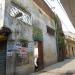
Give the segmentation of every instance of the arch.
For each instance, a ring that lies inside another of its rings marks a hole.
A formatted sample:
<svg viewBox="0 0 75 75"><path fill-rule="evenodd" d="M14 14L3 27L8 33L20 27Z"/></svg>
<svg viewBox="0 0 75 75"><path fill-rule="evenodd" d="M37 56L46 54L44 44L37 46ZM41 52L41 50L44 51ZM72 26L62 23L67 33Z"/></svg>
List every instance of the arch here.
<svg viewBox="0 0 75 75"><path fill-rule="evenodd" d="M8 37L11 33L11 29L7 27L2 27L0 30L0 41L3 41L8 39Z"/></svg>

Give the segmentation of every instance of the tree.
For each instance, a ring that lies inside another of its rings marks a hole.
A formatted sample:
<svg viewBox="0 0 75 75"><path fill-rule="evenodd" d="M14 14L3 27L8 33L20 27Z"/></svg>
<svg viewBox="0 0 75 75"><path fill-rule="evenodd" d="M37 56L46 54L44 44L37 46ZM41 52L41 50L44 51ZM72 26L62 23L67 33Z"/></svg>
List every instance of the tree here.
<svg viewBox="0 0 75 75"><path fill-rule="evenodd" d="M64 38L65 40L64 34L62 30L61 22L58 16L56 16L54 17L56 29L56 36L57 48L58 57L58 61L60 61L64 60L64 54L65 50L64 52L65 48L65 43Z"/></svg>

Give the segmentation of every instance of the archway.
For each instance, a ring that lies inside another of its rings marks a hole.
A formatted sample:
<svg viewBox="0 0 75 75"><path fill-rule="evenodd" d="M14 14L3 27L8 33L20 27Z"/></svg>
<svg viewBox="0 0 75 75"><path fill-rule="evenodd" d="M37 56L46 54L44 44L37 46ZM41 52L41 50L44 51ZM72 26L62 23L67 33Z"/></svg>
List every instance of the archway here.
<svg viewBox="0 0 75 75"><path fill-rule="evenodd" d="M2 27L0 30L0 75L6 75L6 55L7 43L8 38L11 32L11 30L10 29L6 27Z"/></svg>

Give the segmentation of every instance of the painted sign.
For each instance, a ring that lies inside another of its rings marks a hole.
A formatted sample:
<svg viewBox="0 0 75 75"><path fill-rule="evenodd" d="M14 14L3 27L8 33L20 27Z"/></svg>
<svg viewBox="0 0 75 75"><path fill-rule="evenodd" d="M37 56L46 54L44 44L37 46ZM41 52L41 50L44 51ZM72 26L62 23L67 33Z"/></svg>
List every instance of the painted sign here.
<svg viewBox="0 0 75 75"><path fill-rule="evenodd" d="M28 25L32 25L31 20L31 16L28 14L22 11L14 6L11 6L10 12L10 16L14 17L18 14L19 14L19 17L15 17L18 19L25 23L30 24Z"/></svg>
<svg viewBox="0 0 75 75"><path fill-rule="evenodd" d="M4 17L5 5L5 0L0 0L0 28L3 27Z"/></svg>
<svg viewBox="0 0 75 75"><path fill-rule="evenodd" d="M26 47L22 47L20 50L20 54L22 58L26 58L28 56L28 52L26 51L28 51Z"/></svg>

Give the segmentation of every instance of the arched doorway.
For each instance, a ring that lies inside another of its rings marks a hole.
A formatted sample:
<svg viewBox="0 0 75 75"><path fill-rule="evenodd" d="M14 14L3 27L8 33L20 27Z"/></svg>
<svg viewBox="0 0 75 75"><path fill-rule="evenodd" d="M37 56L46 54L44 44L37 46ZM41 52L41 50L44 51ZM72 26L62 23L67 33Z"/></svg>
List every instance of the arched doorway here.
<svg viewBox="0 0 75 75"><path fill-rule="evenodd" d="M6 27L2 27L0 30L0 75L6 75L6 53L7 45L7 41L8 37L11 32L11 30L10 29Z"/></svg>

